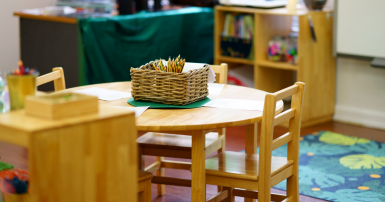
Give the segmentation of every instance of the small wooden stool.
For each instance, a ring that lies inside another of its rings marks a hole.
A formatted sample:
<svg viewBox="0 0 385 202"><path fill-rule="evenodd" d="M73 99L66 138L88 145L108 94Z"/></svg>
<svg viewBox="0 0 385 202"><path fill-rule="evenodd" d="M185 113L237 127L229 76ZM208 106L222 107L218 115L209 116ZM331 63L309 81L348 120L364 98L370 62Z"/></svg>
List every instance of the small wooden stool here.
<svg viewBox="0 0 385 202"><path fill-rule="evenodd" d="M140 170L139 169L138 180L138 201L141 202L150 202L151 200L151 180L153 176L152 173Z"/></svg>

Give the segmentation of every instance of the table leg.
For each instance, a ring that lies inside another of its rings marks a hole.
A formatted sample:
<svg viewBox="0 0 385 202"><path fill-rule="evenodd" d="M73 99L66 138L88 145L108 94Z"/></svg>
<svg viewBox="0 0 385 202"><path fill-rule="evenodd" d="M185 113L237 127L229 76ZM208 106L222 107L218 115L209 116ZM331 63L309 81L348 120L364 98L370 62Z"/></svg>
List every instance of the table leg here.
<svg viewBox="0 0 385 202"><path fill-rule="evenodd" d="M201 202L206 201L206 194L205 171L205 135L202 131L198 130L200 131L192 131L192 169L191 167L192 175L192 191L191 193L192 197L192 201Z"/></svg>
<svg viewBox="0 0 385 202"><path fill-rule="evenodd" d="M246 125L245 146L245 152L248 154L256 154L257 152L257 135L258 123L256 123L252 124Z"/></svg>
<svg viewBox="0 0 385 202"><path fill-rule="evenodd" d="M258 132L257 131L258 127L258 123L256 123L252 124L246 125L245 146L245 152L248 154L256 154L257 152L257 136ZM245 198L244 201L247 202L253 202L257 201L255 199Z"/></svg>

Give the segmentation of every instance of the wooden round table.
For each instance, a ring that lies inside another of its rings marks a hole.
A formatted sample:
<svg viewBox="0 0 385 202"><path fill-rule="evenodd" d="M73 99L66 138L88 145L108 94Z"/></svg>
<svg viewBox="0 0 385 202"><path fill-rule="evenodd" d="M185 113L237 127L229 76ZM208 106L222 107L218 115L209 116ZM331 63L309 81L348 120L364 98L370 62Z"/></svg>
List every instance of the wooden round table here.
<svg viewBox="0 0 385 202"><path fill-rule="evenodd" d="M202 107L190 109L148 109L143 114L136 118L137 131L150 132L158 132L178 134L192 136L192 166L191 170L192 174L192 201L206 201L205 185L205 134L219 128L224 128L233 126L246 125L246 131L245 152L252 154L257 152L257 123L262 120L262 111L257 111L221 108ZM225 85L220 94L207 96L212 100L219 98L228 98L237 99L258 100L263 101L267 92L251 88L231 85ZM91 85L72 88L60 92L68 92L93 87L97 87L126 92L131 92L131 82L115 82L113 83L108 83ZM107 101L99 100L100 104L104 106L118 106L133 107L127 103L128 97L113 101ZM276 113L283 111L283 101L277 102Z"/></svg>

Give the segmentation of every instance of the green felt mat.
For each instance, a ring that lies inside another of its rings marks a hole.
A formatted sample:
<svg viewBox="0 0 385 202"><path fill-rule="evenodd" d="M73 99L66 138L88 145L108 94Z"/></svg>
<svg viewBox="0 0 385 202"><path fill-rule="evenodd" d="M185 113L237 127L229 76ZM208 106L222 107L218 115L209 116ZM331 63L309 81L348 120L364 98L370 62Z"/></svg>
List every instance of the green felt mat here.
<svg viewBox="0 0 385 202"><path fill-rule="evenodd" d="M152 102L144 101L136 101L132 98L131 97L128 101L128 103L136 107L149 106L149 108L156 108L177 108L185 109L192 108L197 108L201 107L208 102L211 101L210 99L206 97L205 99L199 101L186 105L182 106L165 104Z"/></svg>

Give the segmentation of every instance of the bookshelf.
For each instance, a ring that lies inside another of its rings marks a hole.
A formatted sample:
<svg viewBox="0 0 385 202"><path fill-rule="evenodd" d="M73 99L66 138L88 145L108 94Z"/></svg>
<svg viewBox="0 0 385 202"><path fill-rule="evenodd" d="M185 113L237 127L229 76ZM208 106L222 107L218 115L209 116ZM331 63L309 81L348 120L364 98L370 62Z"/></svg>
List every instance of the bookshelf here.
<svg viewBox="0 0 385 202"><path fill-rule="evenodd" d="M333 53L333 11L303 11L289 12L285 8L273 9L261 9L241 7L223 6L215 6L215 13L214 40L214 59L215 64L228 63L230 68L235 65L239 64L254 65L254 78L255 88L270 92L274 92L289 86L297 81L301 81L306 84L303 110L302 117L302 127L306 127L318 124L332 120L334 112L335 98L335 70L336 62ZM248 14L252 14L254 18L254 30L253 34L254 60L224 56L220 54L221 34L224 27L225 15L229 12ZM283 62L273 62L268 60L267 53L268 41L275 35L281 35L286 36L291 32L292 20L292 16L298 16L299 22L298 45L298 63L295 65ZM313 22L317 39L316 43L312 38L309 23L309 15Z"/></svg>

